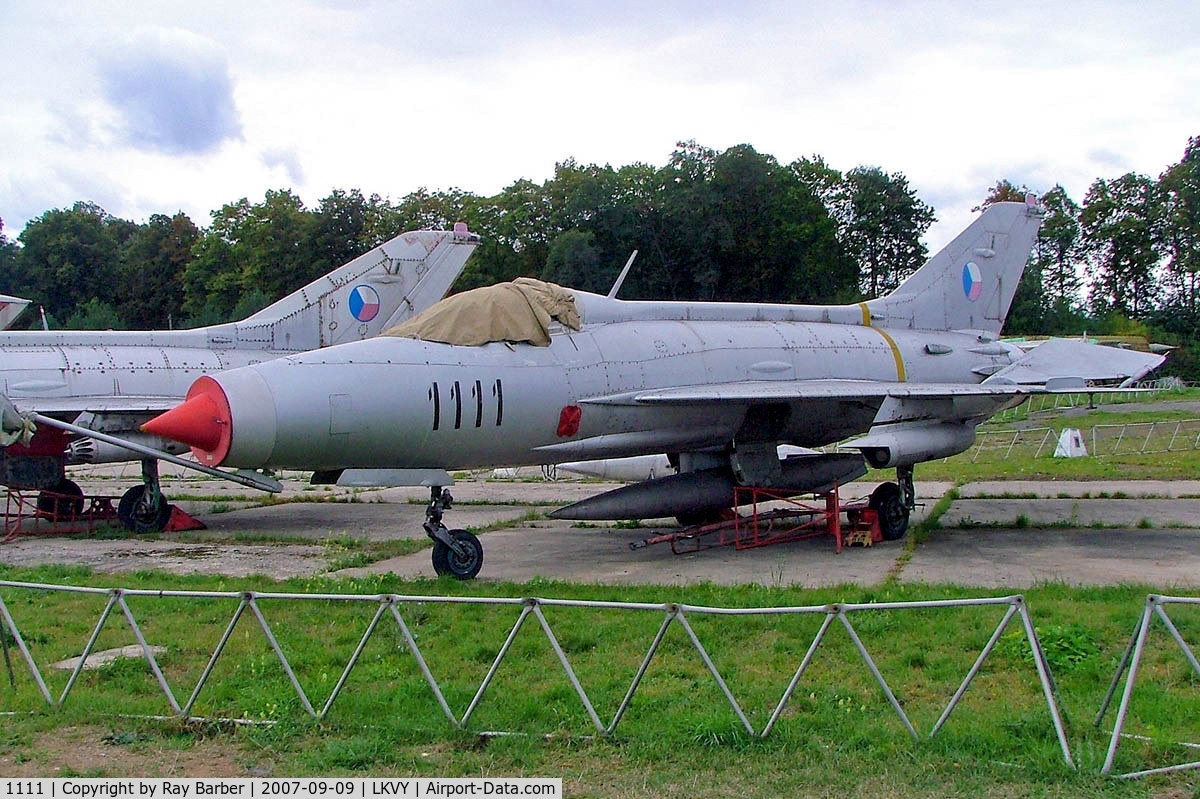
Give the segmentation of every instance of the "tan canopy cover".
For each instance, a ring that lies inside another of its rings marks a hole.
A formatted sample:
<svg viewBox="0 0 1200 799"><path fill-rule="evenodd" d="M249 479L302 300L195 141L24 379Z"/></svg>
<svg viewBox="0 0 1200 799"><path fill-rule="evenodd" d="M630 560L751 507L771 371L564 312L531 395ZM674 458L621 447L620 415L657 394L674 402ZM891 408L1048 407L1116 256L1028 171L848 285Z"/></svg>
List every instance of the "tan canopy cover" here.
<svg viewBox="0 0 1200 799"><path fill-rule="evenodd" d="M555 284L528 278L519 278L514 281L476 289L447 297L413 318L384 331L382 335L405 337L469 346L479 346L491 342L527 342L536 346L548 346L550 342L549 328L552 320L556 320L571 330L580 330L580 318L571 293Z"/></svg>

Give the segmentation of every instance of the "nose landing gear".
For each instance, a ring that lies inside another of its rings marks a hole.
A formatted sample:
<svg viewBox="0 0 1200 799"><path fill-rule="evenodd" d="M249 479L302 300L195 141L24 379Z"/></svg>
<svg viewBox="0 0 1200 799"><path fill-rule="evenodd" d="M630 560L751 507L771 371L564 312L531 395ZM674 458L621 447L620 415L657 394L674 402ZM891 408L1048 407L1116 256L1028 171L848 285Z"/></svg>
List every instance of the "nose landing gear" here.
<svg viewBox="0 0 1200 799"><path fill-rule="evenodd" d="M447 488L436 486L431 488L431 497L423 527L427 535L434 541L432 563L436 573L440 576L449 575L460 580L473 579L479 572L483 563L483 548L477 537L468 531L460 529L449 530L442 522L443 513L452 507L453 498Z"/></svg>
<svg viewBox="0 0 1200 799"><path fill-rule="evenodd" d="M120 499L117 511L118 518L125 527L134 532L143 534L160 532L164 529L171 515L171 507L161 492L157 460L147 459L142 461L143 485L131 487Z"/></svg>

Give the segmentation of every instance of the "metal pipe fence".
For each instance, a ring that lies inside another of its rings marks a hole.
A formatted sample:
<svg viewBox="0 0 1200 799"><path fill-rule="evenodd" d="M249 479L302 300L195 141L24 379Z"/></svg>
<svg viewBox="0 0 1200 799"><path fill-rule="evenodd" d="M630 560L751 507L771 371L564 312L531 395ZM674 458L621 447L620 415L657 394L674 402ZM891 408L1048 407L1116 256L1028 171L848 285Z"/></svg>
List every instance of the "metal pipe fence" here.
<svg viewBox="0 0 1200 799"><path fill-rule="evenodd" d="M1126 677L1125 684L1102 771L1105 775L1111 773L1119 743L1124 736L1122 732L1130 705L1138 670L1144 651L1149 630L1153 620L1157 616L1181 650L1196 675L1200 679L1200 663L1166 612L1166 606L1170 604L1200 606L1200 598L1149 594L1141 614L1111 682L1106 696L1094 722L1095 727L1099 728L1110 706L1122 677ZM1200 768L1200 760L1163 767L1147 769L1116 775L1121 778L1138 778L1146 776ZM1180 743L1189 748L1200 748L1197 744Z"/></svg>
<svg viewBox="0 0 1200 799"><path fill-rule="evenodd" d="M1103 457L1188 451L1200 449L1200 418L1192 419L1083 426L1081 431L1090 456ZM985 462L1015 458L1047 458L1053 456L1062 431L1049 427L1039 427L1008 430L979 430L976 434L976 442L968 452L972 463Z"/></svg>
<svg viewBox="0 0 1200 799"><path fill-rule="evenodd" d="M1019 617L1065 764L1074 767L1057 696L1057 689L1023 596L1017 595L968 599L776 607L726 608L673 603L647 603L538 598L473 597L196 591L101 588L8 581L0 581L0 616L47 704L54 708L65 705L103 628L115 609L125 618L175 718L188 718L240 620L248 610L264 634L305 711L312 718L323 721L341 694L367 643L385 618L394 622L443 715L454 727L465 731L519 632L531 616L539 625L597 734L610 736L624 718L671 625L679 625L745 731L753 737L766 738L774 730L834 621L844 628L855 649L910 736L918 741L921 737L855 629L850 617L865 613L993 606L1006 608L1002 618L929 733L931 740L944 726L1014 617ZM821 624L766 723L756 730L689 621L689 617L800 616L822 616ZM457 716L448 702L400 608L428 603L519 607L521 611L465 710ZM661 614L662 619L612 719L604 723L542 610L548 608L584 608L617 612ZM284 653L260 604L291 601L376 604L376 610L326 701L316 710ZM225 599L238 603L188 698L181 704L159 666L153 650L125 599L131 597ZM60 696L53 697L14 619L3 600L3 593L16 590L80 593L106 596L106 603Z"/></svg>
<svg viewBox="0 0 1200 799"><path fill-rule="evenodd" d="M1083 391L1072 393L1039 394L1031 396L1019 406L1003 410L993 418L997 421L1011 421L1027 419L1032 415L1041 412L1080 407L1094 408L1101 405L1147 402L1161 400L1164 394L1177 393L1195 387L1199 384L1168 377L1151 380L1139 381L1127 388L1134 389L1128 392L1112 391L1099 393Z"/></svg>

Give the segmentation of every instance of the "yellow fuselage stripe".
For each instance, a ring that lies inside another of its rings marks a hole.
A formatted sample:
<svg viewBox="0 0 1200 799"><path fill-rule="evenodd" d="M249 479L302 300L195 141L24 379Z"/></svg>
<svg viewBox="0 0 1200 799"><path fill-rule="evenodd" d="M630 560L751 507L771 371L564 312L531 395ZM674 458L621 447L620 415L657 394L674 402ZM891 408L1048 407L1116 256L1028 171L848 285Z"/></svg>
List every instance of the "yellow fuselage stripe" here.
<svg viewBox="0 0 1200 799"><path fill-rule="evenodd" d="M866 326L870 326L871 322L871 313L867 304L864 302L862 303L858 303L862 313L862 325Z"/></svg>
<svg viewBox="0 0 1200 799"><path fill-rule="evenodd" d="M895 362L897 374L897 380L901 382L905 382L907 378L904 363L899 349L896 343L890 335L882 329L873 327L871 329L880 334L889 346L893 355Z"/></svg>

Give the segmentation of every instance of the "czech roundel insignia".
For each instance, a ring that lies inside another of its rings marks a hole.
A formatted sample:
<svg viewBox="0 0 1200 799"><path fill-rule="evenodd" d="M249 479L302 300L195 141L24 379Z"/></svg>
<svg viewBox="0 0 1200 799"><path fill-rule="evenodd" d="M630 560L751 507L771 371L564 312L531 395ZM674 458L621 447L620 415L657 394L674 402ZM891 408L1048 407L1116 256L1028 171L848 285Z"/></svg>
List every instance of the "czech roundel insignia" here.
<svg viewBox="0 0 1200 799"><path fill-rule="evenodd" d="M969 262L964 265L962 274L963 288L966 298L971 301L978 300L982 292L982 276L979 266L973 262Z"/></svg>
<svg viewBox="0 0 1200 799"><path fill-rule="evenodd" d="M350 293L348 303L349 309L354 318L361 322L368 322L375 318L380 309L380 300L378 294L371 286L361 285L354 288Z"/></svg>

